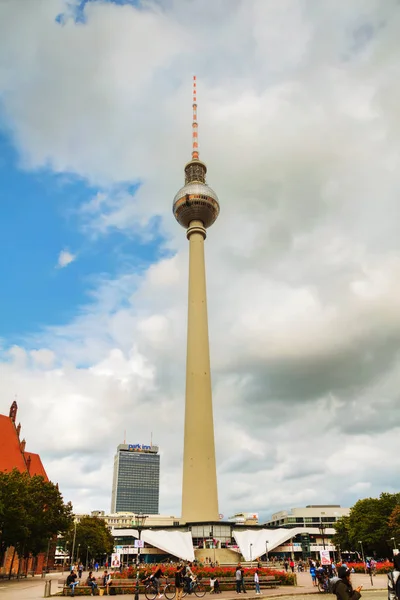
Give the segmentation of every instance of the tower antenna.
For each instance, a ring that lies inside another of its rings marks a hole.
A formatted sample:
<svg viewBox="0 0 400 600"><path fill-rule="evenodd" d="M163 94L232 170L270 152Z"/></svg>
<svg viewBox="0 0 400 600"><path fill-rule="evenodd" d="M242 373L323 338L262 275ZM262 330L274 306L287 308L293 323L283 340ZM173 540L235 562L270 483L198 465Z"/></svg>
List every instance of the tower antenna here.
<svg viewBox="0 0 400 600"><path fill-rule="evenodd" d="M192 160L199 160L198 134L197 111L197 85L196 74L193 77L193 110L192 133Z"/></svg>

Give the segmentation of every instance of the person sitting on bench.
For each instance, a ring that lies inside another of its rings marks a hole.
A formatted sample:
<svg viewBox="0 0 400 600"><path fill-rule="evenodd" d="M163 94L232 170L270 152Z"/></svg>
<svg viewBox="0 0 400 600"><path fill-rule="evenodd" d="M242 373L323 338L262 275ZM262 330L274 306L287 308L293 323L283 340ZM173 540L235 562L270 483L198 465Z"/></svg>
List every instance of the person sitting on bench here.
<svg viewBox="0 0 400 600"><path fill-rule="evenodd" d="M90 571L88 575L87 582L86 580L87 585L91 587L91 596L93 596L95 595L95 591L97 588L96 578L92 576L92 571Z"/></svg>

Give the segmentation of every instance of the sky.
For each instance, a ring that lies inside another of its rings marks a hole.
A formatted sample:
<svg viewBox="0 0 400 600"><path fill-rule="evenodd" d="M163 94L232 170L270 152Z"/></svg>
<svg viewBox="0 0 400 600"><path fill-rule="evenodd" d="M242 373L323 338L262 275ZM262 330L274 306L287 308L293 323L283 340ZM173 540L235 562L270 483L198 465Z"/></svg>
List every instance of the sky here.
<svg viewBox="0 0 400 600"><path fill-rule="evenodd" d="M219 195L221 211L206 240L208 303L220 513L227 517L237 512L259 512L261 520L281 509L310 504L335 503L350 507L358 498L396 491L400 457L396 451L400 429L400 283L399 200L400 4L395 0L327 0L321 4L310 0L118 0L0 0L0 281L0 412L6 415L15 396L28 450L40 453L48 474L77 511L110 510L113 457L118 443L157 443L161 452L160 513L180 515L181 499L186 339L188 249L184 230L175 222L171 208L191 151L191 80L197 74L200 156L208 166L208 183Z"/></svg>

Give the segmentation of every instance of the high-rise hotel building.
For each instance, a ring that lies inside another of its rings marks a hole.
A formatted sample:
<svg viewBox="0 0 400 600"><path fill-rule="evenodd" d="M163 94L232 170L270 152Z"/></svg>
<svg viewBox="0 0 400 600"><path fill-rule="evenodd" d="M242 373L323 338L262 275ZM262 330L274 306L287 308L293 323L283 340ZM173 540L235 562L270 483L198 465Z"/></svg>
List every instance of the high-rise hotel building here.
<svg viewBox="0 0 400 600"><path fill-rule="evenodd" d="M150 514L159 514L159 492L160 470L160 458L158 446L150 446L139 444L119 444L114 461L114 466L111 509L111 513L128 512Z"/></svg>

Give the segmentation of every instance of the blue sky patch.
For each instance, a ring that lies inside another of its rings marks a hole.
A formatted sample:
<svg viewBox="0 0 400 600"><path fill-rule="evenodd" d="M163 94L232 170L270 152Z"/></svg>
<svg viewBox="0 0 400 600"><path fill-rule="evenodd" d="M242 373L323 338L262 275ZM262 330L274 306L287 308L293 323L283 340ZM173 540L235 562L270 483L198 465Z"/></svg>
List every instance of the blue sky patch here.
<svg viewBox="0 0 400 600"><path fill-rule="evenodd" d="M0 337L10 344L17 343L25 334L37 332L44 326L67 323L77 312L80 306L90 301L88 294L100 276L112 278L122 273L140 273L163 255L163 239L160 233L157 218L150 225L155 234L149 239L136 235L129 235L117 230L112 230L102 235L92 236L85 231L79 209L101 190L89 186L83 180L65 175L56 175L46 169L28 173L18 168L18 157L8 138L0 133L0 200L2 215L0 222L0 237L2 241L2 252L0 256L0 276L5 285L0 296ZM57 268L58 256L63 249L77 256L76 260L64 268ZM124 191L133 194L137 186L127 184Z"/></svg>

